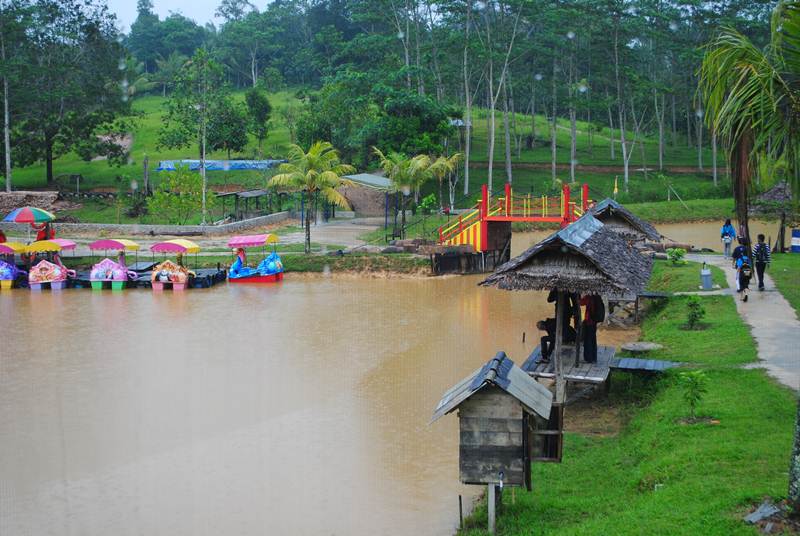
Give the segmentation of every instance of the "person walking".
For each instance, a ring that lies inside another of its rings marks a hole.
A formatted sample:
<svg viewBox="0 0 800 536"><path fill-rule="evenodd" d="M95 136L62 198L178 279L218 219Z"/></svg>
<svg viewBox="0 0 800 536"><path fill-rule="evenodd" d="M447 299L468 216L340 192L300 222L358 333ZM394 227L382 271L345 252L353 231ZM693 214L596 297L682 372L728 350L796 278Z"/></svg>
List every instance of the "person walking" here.
<svg viewBox="0 0 800 536"><path fill-rule="evenodd" d="M724 258L726 259L730 257L731 253L731 245L736 238L736 231L734 227L731 223L731 219L727 219L721 229L721 241L723 242L724 250Z"/></svg>
<svg viewBox="0 0 800 536"><path fill-rule="evenodd" d="M752 275L752 267L750 259L745 252L736 259L735 264L737 272L736 276L737 292L741 294L743 303L748 301L748 295L749 285Z"/></svg>
<svg viewBox="0 0 800 536"><path fill-rule="evenodd" d="M765 287L764 284L764 274L766 267L771 263L771 253L769 245L765 241L765 235L760 233L757 237L758 242L757 243L753 250L753 257L755 260L755 267L758 280L758 290L763 291Z"/></svg>

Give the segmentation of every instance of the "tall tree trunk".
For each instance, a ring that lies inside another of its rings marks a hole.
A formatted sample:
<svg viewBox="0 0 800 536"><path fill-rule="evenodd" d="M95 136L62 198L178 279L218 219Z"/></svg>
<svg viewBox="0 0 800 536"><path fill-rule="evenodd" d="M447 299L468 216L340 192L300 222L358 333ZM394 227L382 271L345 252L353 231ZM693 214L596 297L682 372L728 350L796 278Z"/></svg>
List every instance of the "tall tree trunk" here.
<svg viewBox="0 0 800 536"><path fill-rule="evenodd" d="M11 192L12 188L12 159L10 139L10 117L9 102L8 79L5 75L3 78L4 94L4 138L5 160L5 188L6 192ZM3 58L5 55L4 50L3 52Z"/></svg>
<svg viewBox="0 0 800 536"><path fill-rule="evenodd" d="M466 1L466 8L465 39L463 53L463 72L465 99L465 146L464 169L464 196L469 195L469 174L470 158L471 140L472 104L471 91L469 81L469 72L468 53L470 32L471 20L471 1Z"/></svg>
<svg viewBox="0 0 800 536"><path fill-rule="evenodd" d="M557 162L557 144L556 140L557 136L557 89L556 80L557 68L556 59L554 55L552 69L552 108L550 136L551 138L551 178L553 187L555 187L557 182L556 168Z"/></svg>
<svg viewBox="0 0 800 536"><path fill-rule="evenodd" d="M420 37L419 6L415 0L414 5L415 40L415 63L417 78L417 87L419 96L425 95L425 90L423 72L421 68Z"/></svg>
<svg viewBox="0 0 800 536"><path fill-rule="evenodd" d="M306 196L305 224L305 239L304 250L307 255L311 252L311 241L310 230L311 216L312 206L310 192L306 192L310 195Z"/></svg>
<svg viewBox="0 0 800 536"><path fill-rule="evenodd" d="M712 169L713 183L716 189L718 185L718 177L717 154L717 136L715 131L712 131Z"/></svg>
<svg viewBox="0 0 800 536"><path fill-rule="evenodd" d="M691 103L690 99L687 103L686 112L686 124L687 144L687 148L691 149L693 147L692 136L692 131L694 128L693 124L691 120Z"/></svg>
<svg viewBox="0 0 800 536"><path fill-rule="evenodd" d="M663 170L664 144L665 103L663 94L659 97L655 88L653 89L654 105L654 110L658 125L658 167L659 171Z"/></svg>
<svg viewBox="0 0 800 536"><path fill-rule="evenodd" d="M608 99L608 94L606 94L607 99L608 103L607 108L610 134L609 137L610 157L612 161L616 159L615 148L615 142L614 125L612 109L610 101Z"/></svg>
<svg viewBox="0 0 800 536"><path fill-rule="evenodd" d="M625 111L625 107L622 95L622 89L619 70L618 20L614 32L614 57L615 77L617 93L618 113L621 149L622 151L624 175L624 190L627 194L629 190L629 163L630 157L626 140Z"/></svg>
<svg viewBox="0 0 800 536"><path fill-rule="evenodd" d="M703 127L702 117L697 117L697 144L698 166L701 172L704 170L703 165L702 151Z"/></svg>
<svg viewBox="0 0 800 536"><path fill-rule="evenodd" d="M511 136L509 120L509 107L507 82L503 82L503 121L504 125L505 159L506 180L510 183L512 182L511 141Z"/></svg>
<svg viewBox="0 0 800 536"><path fill-rule="evenodd" d="M46 174L47 185L49 186L53 184L54 180L53 173L53 139L47 134L45 134L45 152Z"/></svg>
<svg viewBox="0 0 800 536"><path fill-rule="evenodd" d="M577 136L576 113L575 107L573 102L570 106L569 114L570 116L570 135L571 139L570 154L570 182L575 182L575 175L577 160Z"/></svg>
<svg viewBox="0 0 800 536"><path fill-rule="evenodd" d="M536 91L535 93L536 84L535 75L532 75L531 84L532 93L531 100L531 142L530 147L531 149L535 148L536 144L536 111L535 107L536 99Z"/></svg>
<svg viewBox="0 0 800 536"><path fill-rule="evenodd" d="M740 229L739 235L746 239L746 248L750 249L749 220L748 214L749 192L752 171L750 164L750 158L753 144L752 133L746 129L731 150L731 169L734 194L735 210Z"/></svg>
<svg viewBox="0 0 800 536"><path fill-rule="evenodd" d="M677 146L677 122L676 99L675 94L673 91L671 98L672 131L672 146L675 150Z"/></svg>
<svg viewBox="0 0 800 536"><path fill-rule="evenodd" d="M257 86L258 78L257 56L255 51L251 50L250 52L251 64L250 68L251 72L252 87L254 88Z"/></svg>

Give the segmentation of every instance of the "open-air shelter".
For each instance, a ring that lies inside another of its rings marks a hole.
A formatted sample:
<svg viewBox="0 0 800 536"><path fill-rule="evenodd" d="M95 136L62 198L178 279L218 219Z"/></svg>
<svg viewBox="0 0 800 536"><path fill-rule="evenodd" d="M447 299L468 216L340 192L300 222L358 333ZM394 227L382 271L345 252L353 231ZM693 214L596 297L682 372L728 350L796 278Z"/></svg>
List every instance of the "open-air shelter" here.
<svg viewBox="0 0 800 536"><path fill-rule="evenodd" d="M590 209L590 213L597 219L612 230L627 240L634 242L643 242L647 240L656 242L661 240L661 235L652 224L636 216L632 212L616 201L610 198L606 198Z"/></svg>
<svg viewBox="0 0 800 536"><path fill-rule="evenodd" d="M556 333L552 363L542 363L539 347L533 352L522 368L534 376L554 378L556 383L556 404L564 404L566 396L566 381L593 383L605 383L615 348L598 346L598 359L596 363L580 363L580 323L578 323L578 343L573 347L562 343L564 309L570 294L598 295L606 298L641 292L649 280L652 267L652 258L639 252L609 226L605 225L590 213L550 236L501 266L480 284L507 290L545 290L557 292ZM574 316L579 316L579 311L573 311Z"/></svg>

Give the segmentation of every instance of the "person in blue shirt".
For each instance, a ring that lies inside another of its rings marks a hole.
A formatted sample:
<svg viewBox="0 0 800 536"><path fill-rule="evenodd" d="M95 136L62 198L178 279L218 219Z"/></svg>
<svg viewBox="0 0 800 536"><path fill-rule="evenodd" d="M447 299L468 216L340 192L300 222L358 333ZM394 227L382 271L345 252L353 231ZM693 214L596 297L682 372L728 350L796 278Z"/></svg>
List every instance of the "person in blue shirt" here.
<svg viewBox="0 0 800 536"><path fill-rule="evenodd" d="M746 252L736 259L735 264L737 271L737 290L742 296L742 302L748 302L748 294L750 280L752 276L752 266L749 258Z"/></svg>
<svg viewBox="0 0 800 536"><path fill-rule="evenodd" d="M721 229L721 240L724 246L724 258L727 259L731 254L731 245L736 238L736 231L734 227L731 223L731 219L726 219L725 223Z"/></svg>

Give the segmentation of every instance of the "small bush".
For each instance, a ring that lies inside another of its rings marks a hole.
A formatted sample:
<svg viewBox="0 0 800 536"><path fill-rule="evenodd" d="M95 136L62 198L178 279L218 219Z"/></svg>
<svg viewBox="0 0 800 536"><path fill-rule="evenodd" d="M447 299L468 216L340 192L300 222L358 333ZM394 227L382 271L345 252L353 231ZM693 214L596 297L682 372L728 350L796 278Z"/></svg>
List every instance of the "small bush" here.
<svg viewBox="0 0 800 536"><path fill-rule="evenodd" d="M705 316L706 312L697 296L690 296L687 302L687 320L686 325L687 329L692 330L699 329L701 320Z"/></svg>
<svg viewBox="0 0 800 536"><path fill-rule="evenodd" d="M707 392L707 375L701 370L694 370L680 373L679 380L684 390L683 397L689 406L691 420L696 419L696 410L703 397Z"/></svg>
<svg viewBox="0 0 800 536"><path fill-rule="evenodd" d="M672 262L673 265L687 264L684 258L687 253L685 249L681 248L670 248L666 250L667 258Z"/></svg>
<svg viewBox="0 0 800 536"><path fill-rule="evenodd" d="M420 209L423 214L431 214L434 209L438 206L438 202L435 194L431 193L423 198L419 206Z"/></svg>

